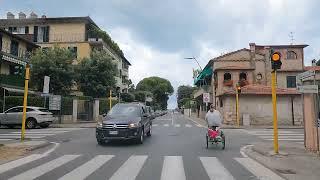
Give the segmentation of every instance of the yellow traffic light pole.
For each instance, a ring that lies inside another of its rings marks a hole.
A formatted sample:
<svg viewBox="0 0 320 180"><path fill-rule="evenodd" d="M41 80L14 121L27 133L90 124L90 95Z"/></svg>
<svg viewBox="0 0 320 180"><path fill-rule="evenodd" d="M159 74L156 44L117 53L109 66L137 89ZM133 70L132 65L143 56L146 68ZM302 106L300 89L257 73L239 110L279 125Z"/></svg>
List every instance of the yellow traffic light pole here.
<svg viewBox="0 0 320 180"><path fill-rule="evenodd" d="M109 93L109 112L111 110L112 106L112 90L110 90Z"/></svg>
<svg viewBox="0 0 320 180"><path fill-rule="evenodd" d="M272 95L273 111L273 120L274 136L274 151L277 155L279 153L278 138L278 129L277 109L277 103L276 86L276 70L272 71Z"/></svg>
<svg viewBox="0 0 320 180"><path fill-rule="evenodd" d="M25 131L26 115L27 100L28 94L28 83L30 75L29 72L30 74L30 68L29 64L26 65L25 78L25 86L24 91L23 108L22 124L21 135L21 141L24 141L25 137Z"/></svg>
<svg viewBox="0 0 320 180"><path fill-rule="evenodd" d="M236 87L236 114L237 126L239 127L240 126L239 113L239 98L238 87Z"/></svg>

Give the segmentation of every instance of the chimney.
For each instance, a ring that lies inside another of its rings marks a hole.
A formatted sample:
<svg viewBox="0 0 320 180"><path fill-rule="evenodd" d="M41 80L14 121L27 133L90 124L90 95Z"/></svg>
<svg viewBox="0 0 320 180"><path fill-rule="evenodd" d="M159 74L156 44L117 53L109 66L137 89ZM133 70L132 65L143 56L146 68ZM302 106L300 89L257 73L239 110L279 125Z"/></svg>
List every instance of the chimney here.
<svg viewBox="0 0 320 180"><path fill-rule="evenodd" d="M316 66L316 60L314 58L312 61L312 66Z"/></svg>
<svg viewBox="0 0 320 180"><path fill-rule="evenodd" d="M32 12L29 17L30 19L34 19L38 18L38 15L33 12Z"/></svg>
<svg viewBox="0 0 320 180"><path fill-rule="evenodd" d="M14 14L13 14L10 12L8 12L7 15L7 19L14 19L15 18Z"/></svg>
<svg viewBox="0 0 320 180"><path fill-rule="evenodd" d="M17 15L19 15L19 19L26 19L26 14L22 12L21 12Z"/></svg>
<svg viewBox="0 0 320 180"><path fill-rule="evenodd" d="M250 49L252 53L255 53L255 49L256 45L255 43L249 43Z"/></svg>

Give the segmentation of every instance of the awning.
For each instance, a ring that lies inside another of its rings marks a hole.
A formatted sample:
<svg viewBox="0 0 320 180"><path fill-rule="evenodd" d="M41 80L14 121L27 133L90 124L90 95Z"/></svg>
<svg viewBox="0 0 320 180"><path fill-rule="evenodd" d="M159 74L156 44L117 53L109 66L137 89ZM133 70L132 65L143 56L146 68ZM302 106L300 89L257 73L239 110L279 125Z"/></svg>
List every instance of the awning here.
<svg viewBox="0 0 320 180"><path fill-rule="evenodd" d="M205 77L210 76L213 74L213 71L211 67L207 67L204 69L203 70L197 77L198 78L195 78L194 84L196 84L200 81L205 79Z"/></svg>
<svg viewBox="0 0 320 180"><path fill-rule="evenodd" d="M18 93L22 93L23 94L24 93L24 89L11 88L7 87L1 87L7 91L12 92ZM31 90L28 90L28 94L36 94L36 92Z"/></svg>

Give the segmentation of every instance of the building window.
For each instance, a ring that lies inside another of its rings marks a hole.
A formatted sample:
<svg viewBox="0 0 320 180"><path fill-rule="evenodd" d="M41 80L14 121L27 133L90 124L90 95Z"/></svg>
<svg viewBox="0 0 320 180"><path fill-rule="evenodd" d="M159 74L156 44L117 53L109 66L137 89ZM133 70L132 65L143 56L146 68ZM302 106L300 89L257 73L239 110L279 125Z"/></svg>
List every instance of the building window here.
<svg viewBox="0 0 320 180"><path fill-rule="evenodd" d="M19 46L18 48L19 44L17 41L12 40L11 42L10 53L11 54L17 56L18 56Z"/></svg>
<svg viewBox="0 0 320 180"><path fill-rule="evenodd" d="M73 58L77 59L77 47L68 47L68 50L70 50L72 54Z"/></svg>
<svg viewBox="0 0 320 180"><path fill-rule="evenodd" d="M287 88L296 88L296 76L287 76Z"/></svg>
<svg viewBox="0 0 320 180"><path fill-rule="evenodd" d="M297 59L297 54L293 51L288 51L287 54L287 59Z"/></svg>
<svg viewBox="0 0 320 180"><path fill-rule="evenodd" d="M229 73L225 73L224 76L224 81L230 81L232 78L231 74Z"/></svg>
<svg viewBox="0 0 320 180"><path fill-rule="evenodd" d="M247 80L247 74L245 72L241 72L239 75L239 80L242 81L243 81Z"/></svg>
<svg viewBox="0 0 320 180"><path fill-rule="evenodd" d="M49 42L49 26L41 26L43 27L34 26L34 41L37 42Z"/></svg>

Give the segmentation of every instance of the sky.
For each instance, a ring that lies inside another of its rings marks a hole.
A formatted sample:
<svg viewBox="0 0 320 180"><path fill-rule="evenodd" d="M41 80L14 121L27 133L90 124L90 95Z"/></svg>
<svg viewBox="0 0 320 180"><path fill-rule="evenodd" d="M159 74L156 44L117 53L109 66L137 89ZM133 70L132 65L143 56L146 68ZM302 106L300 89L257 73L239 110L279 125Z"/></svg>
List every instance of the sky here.
<svg viewBox="0 0 320 180"><path fill-rule="evenodd" d="M136 84L145 77L156 76L168 79L176 90L179 85L192 85L192 70L198 68L196 61L183 59L187 57L195 57L203 68L209 60L222 54L242 48L249 48L249 43L254 42L259 45L270 44L306 44L310 45L305 50L305 64L310 65L312 59L319 59L320 53L320 24L318 18L318 7L320 7L320 1L314 0L236 0L137 0L17 0L0 0L0 17L5 18L8 11L17 15L20 11L29 14L33 11L39 15L45 15L49 17L74 16L90 16L100 28L108 32L116 43L117 42L132 65L129 70L129 78ZM176 94L172 94L168 102L170 108L176 107ZM291 31L293 36L289 35Z"/></svg>

